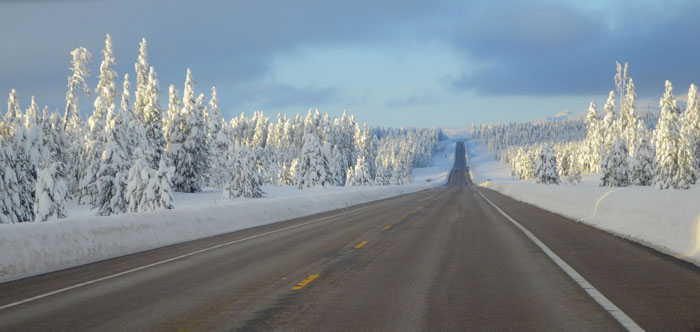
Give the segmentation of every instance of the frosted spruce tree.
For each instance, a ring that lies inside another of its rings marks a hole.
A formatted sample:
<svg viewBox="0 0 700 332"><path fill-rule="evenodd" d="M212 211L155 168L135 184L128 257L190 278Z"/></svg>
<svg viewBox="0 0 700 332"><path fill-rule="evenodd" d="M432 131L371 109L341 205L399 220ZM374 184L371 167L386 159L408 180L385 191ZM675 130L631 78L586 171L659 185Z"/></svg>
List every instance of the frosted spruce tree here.
<svg viewBox="0 0 700 332"><path fill-rule="evenodd" d="M34 209L35 221L44 221L66 217L65 201L67 194L67 187L65 183L59 175L59 169L58 162L51 163L47 162L43 166L39 168L36 189Z"/></svg>
<svg viewBox="0 0 700 332"><path fill-rule="evenodd" d="M161 161L157 170L150 168L146 157L138 148L135 152L135 158L133 163L129 172L128 183L126 191L126 200L128 204L128 211L135 212L150 211L160 209L173 209L172 200L171 179L173 171L172 167L167 166L165 161Z"/></svg>
<svg viewBox="0 0 700 332"><path fill-rule="evenodd" d="M634 157L631 162L631 167L630 176L631 184L639 186L648 186L652 185L655 171L655 157L654 148L650 142L648 137L648 133L638 131L640 134L635 149Z"/></svg>
<svg viewBox="0 0 700 332"><path fill-rule="evenodd" d="M600 127L602 123L599 119L596 104L591 101L585 121L587 128L587 134L585 144L585 152L582 156L583 172L590 173L595 173L599 171L602 158L601 151L603 144L603 140L601 136L601 131Z"/></svg>
<svg viewBox="0 0 700 332"><path fill-rule="evenodd" d="M114 114L116 109L115 99L117 92L116 80L117 74L112 68L115 64L111 36L107 34L105 42L105 47L102 51L103 59L100 66L99 82L95 91L97 96L94 102L93 114L89 117L84 150L85 164L86 168L80 180L81 199L81 203L94 204L94 200L97 194L97 174L101 166L102 154L107 139L105 130L107 113Z"/></svg>
<svg viewBox="0 0 700 332"><path fill-rule="evenodd" d="M159 99L159 85L154 68L150 67L145 91L142 92L144 105L142 110L143 124L146 136L146 146L144 152L151 168L156 169L159 167L161 157L165 149L166 144L163 132L163 113Z"/></svg>
<svg viewBox="0 0 700 332"><path fill-rule="evenodd" d="M373 183L368 165L364 156L359 156L352 171L348 169L348 177L345 186L369 186L373 184Z"/></svg>
<svg viewBox="0 0 700 332"><path fill-rule="evenodd" d="M680 140L679 163L680 168L679 175L682 183L681 187L689 186L696 183L700 170L700 107L698 101L697 86L691 84L688 94L688 98L687 107L681 119Z"/></svg>
<svg viewBox="0 0 700 332"><path fill-rule="evenodd" d="M544 145L540 150L538 156L535 167L534 174L535 179L537 183L548 184L560 184L560 178L557 172L557 162L556 157L549 145Z"/></svg>
<svg viewBox="0 0 700 332"><path fill-rule="evenodd" d="M616 123L614 109L615 111L615 93L611 90L609 94L608 98L604 107L605 113L600 129L604 147L603 154L608 153L610 150L615 139L618 134L615 124Z"/></svg>
<svg viewBox="0 0 700 332"><path fill-rule="evenodd" d="M296 176L295 183L299 189L312 188L319 186L327 186L331 184L332 176L329 170L329 164L328 156L322 148L317 136L312 132L305 135L303 145L296 172Z"/></svg>
<svg viewBox="0 0 700 332"><path fill-rule="evenodd" d="M655 182L658 189L672 189L687 188L689 184L681 180L679 159L680 151L680 130L678 121L680 110L673 95L671 82L666 81L666 89L664 95L660 101L661 114L655 131L656 159L656 163Z"/></svg>
<svg viewBox="0 0 700 332"><path fill-rule="evenodd" d="M175 173L173 179L173 186L176 191L187 192L192 193L201 191L207 175L209 164L209 157L208 144L206 134L206 126L204 119L202 100L198 101L194 96L194 81L190 70L188 67L186 78L185 89L183 99L182 117L183 129L182 157L178 160L175 160ZM170 140L173 141L172 135Z"/></svg>
<svg viewBox="0 0 700 332"><path fill-rule="evenodd" d="M22 214L19 195L21 189L18 182L17 177L13 168L15 152L7 137L0 136L0 186L3 190L0 191L0 223L14 223L21 222Z"/></svg>
<svg viewBox="0 0 700 332"><path fill-rule="evenodd" d="M226 123L223 119L219 104L216 87L212 87L212 91L207 114L208 130L208 139L211 145L209 149L210 153L211 184L219 188L223 187L225 180L224 175L226 171L227 155L229 148L229 140L226 133Z"/></svg>
<svg viewBox="0 0 700 332"><path fill-rule="evenodd" d="M92 58L91 54L83 47L71 51L72 61L71 69L72 75L68 77L68 90L66 96L66 106L63 121L64 130L68 138L69 145L61 148L66 152L66 169L69 173L66 177L68 187L71 195L79 198L80 191L80 181L87 167L83 158L85 154L84 148L83 122L80 115L80 109L78 93L81 88L85 95L89 96L90 92L86 80L90 75L90 71L88 65Z"/></svg>
<svg viewBox="0 0 700 332"><path fill-rule="evenodd" d="M126 197L126 190L129 182L129 171L130 165L126 153L124 136L121 126L110 126L108 132L108 139L101 157L102 162L99 170L97 174L96 185L97 191L92 208L97 211L97 215L106 216L114 214L124 213L128 211L128 205Z"/></svg>
<svg viewBox="0 0 700 332"><path fill-rule="evenodd" d="M240 197L251 198L260 198L264 194L261 188L262 180L257 166L256 159L250 147L243 145L234 150L228 160L227 170L228 174L228 178L223 190L222 199L227 200Z"/></svg>
<svg viewBox="0 0 700 332"><path fill-rule="evenodd" d="M630 172L628 160L628 153L626 148L621 139L616 138L613 142L610 152L604 156L601 167L601 173L600 186L623 187L630 185Z"/></svg>

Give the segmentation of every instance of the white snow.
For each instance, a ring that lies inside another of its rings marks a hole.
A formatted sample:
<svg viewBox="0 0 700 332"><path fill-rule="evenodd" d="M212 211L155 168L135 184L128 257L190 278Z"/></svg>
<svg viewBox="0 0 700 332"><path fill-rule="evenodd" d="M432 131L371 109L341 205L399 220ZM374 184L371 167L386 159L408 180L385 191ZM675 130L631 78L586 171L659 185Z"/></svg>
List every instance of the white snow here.
<svg viewBox="0 0 700 332"><path fill-rule="evenodd" d="M164 210L99 217L84 206L68 206L70 218L44 222L8 224L0 225L0 282L4 282L178 243L342 208L358 204L431 188L444 184L454 161L455 141L440 142L445 148L444 152L434 156L434 167L414 170L414 182L406 185L393 186L337 187L300 190L287 186L265 186L266 198L221 200L221 190L208 190L195 194L175 193L173 198L174 210Z"/></svg>
<svg viewBox="0 0 700 332"><path fill-rule="evenodd" d="M700 187L694 187L688 190L658 190L652 186L648 187L633 186L620 188L598 187L600 174L591 174L583 176L582 184L572 185L567 184L551 185L538 184L531 180L512 180L509 167L495 160L492 153L487 152L486 147L477 140L470 140L468 144L469 166L475 183L487 188L492 189L519 200L585 223L614 234L651 247L668 254L700 266L700 196Z"/></svg>

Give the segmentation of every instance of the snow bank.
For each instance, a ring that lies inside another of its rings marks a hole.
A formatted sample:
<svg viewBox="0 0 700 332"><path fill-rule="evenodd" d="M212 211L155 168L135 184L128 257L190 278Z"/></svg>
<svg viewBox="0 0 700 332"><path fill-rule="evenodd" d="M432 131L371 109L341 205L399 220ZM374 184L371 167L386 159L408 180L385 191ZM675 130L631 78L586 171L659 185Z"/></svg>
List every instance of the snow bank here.
<svg viewBox="0 0 700 332"><path fill-rule="evenodd" d="M484 164L469 165L476 178L482 179L486 176L492 176L494 181L478 182L481 186L492 189L519 200L582 222L617 235L648 246L681 259L700 265L700 198L700 188L696 187L689 190L657 190L651 187L629 187L621 188L597 187L598 174L586 175L582 184L574 185L548 185L536 184L533 180L517 181L503 179L504 168L509 174L509 166L500 164L500 179L497 172L484 167L493 162L484 160ZM475 154L481 150L475 147L481 143L472 140L472 162L480 160L483 155ZM486 174L480 173L484 169Z"/></svg>
<svg viewBox="0 0 700 332"><path fill-rule="evenodd" d="M0 225L0 282L8 281L174 244L309 215L431 188L444 184L454 161L454 142L447 142L445 151L453 151L435 159L435 167L415 170L413 183L401 186L357 187L305 190L279 187L267 198L220 201L221 191L209 191L203 194L182 194L175 198L176 209L139 213L130 213L106 217L78 216L50 222L10 224Z"/></svg>

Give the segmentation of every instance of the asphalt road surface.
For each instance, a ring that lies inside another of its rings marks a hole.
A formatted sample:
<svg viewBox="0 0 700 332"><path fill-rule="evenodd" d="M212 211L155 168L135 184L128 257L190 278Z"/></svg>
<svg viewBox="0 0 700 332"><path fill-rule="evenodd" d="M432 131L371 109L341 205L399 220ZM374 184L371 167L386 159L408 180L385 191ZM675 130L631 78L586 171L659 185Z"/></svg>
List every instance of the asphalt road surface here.
<svg viewBox="0 0 700 332"><path fill-rule="evenodd" d="M638 327L650 331L700 331L700 268L660 253L471 184L468 177L463 144L457 144L455 167L446 186L326 213L181 244L0 285L0 331L452 331L621 331ZM503 214L510 216L550 249L551 256ZM552 255L564 262L567 273Z"/></svg>

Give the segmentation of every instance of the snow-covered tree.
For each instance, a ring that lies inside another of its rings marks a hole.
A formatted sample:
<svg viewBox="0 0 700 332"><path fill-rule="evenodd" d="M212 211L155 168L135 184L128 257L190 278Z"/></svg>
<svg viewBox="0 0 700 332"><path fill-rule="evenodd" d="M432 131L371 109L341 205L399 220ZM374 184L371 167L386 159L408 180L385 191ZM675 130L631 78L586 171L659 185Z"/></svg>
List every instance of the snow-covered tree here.
<svg viewBox="0 0 700 332"><path fill-rule="evenodd" d="M20 199L20 193L21 189L15 172L13 167L15 151L5 137L0 136L0 188L4 189L0 191L0 223L13 223L20 222L23 214L21 210Z"/></svg>
<svg viewBox="0 0 700 332"><path fill-rule="evenodd" d="M353 168L347 172L347 178L345 186L368 186L373 185L373 181L370 174L370 171L364 156L359 156Z"/></svg>
<svg viewBox="0 0 700 332"><path fill-rule="evenodd" d="M603 139L604 149L604 153L608 153L610 150L614 141L618 134L615 125L615 93L611 90L609 94L608 98L604 107L605 111L605 115L602 122L601 131L601 135Z"/></svg>
<svg viewBox="0 0 700 332"><path fill-rule="evenodd" d="M184 140L182 144L182 158L176 160L175 169L175 173L173 179L173 185L176 191L187 192L197 192L201 191L207 175L209 163L209 154L203 110L204 109L203 100L194 99L194 81L190 70L188 67L183 100L182 119L184 126Z"/></svg>
<svg viewBox="0 0 700 332"><path fill-rule="evenodd" d="M681 120L679 162L680 169L679 174L681 181L688 185L696 183L700 170L700 109L697 92L697 85L691 84L688 94L687 108L683 115Z"/></svg>
<svg viewBox="0 0 700 332"><path fill-rule="evenodd" d="M67 187L65 183L59 175L59 169L58 162L47 163L44 166L39 168L38 174L38 178L36 183L34 213L35 217L34 221L44 221L66 217L65 201L67 194Z"/></svg>
<svg viewBox="0 0 700 332"><path fill-rule="evenodd" d="M162 155L165 149L166 144L163 132L163 124L162 120L163 116L159 98L159 84L153 67L150 67L146 89L141 93L145 103L142 110L143 124L145 129L147 142L144 152L151 168L157 169Z"/></svg>
<svg viewBox="0 0 700 332"><path fill-rule="evenodd" d="M264 194L261 188L262 180L257 165L256 159L251 149L247 146L243 145L236 148L228 159L227 172L228 170L228 178L224 186L222 197L225 200L241 197L252 198L260 198Z"/></svg>
<svg viewBox="0 0 700 332"><path fill-rule="evenodd" d="M101 157L101 165L96 178L96 184L97 192L93 204L93 209L97 209L97 215L105 216L115 214L127 212L128 204L126 198L126 191L129 179L129 169L130 165L127 156L125 144L125 136L120 126L113 126L108 132L108 139Z"/></svg>
<svg viewBox="0 0 700 332"><path fill-rule="evenodd" d="M150 211L160 209L173 209L172 202L171 178L173 171L172 167L167 166L164 160L159 163L159 167L157 171L150 167L144 154L138 149L136 150L134 162L129 172L127 189L126 190L126 200L128 204L128 211L135 212Z"/></svg>
<svg viewBox="0 0 700 332"><path fill-rule="evenodd" d="M680 149L680 130L678 121L680 110L673 95L671 82L666 81L666 91L660 101L661 115L655 131L656 159L656 166L655 181L657 189L687 188L688 183L681 180L680 175L679 153Z"/></svg>
<svg viewBox="0 0 700 332"><path fill-rule="evenodd" d="M647 133L644 133L639 136L635 149L634 157L631 161L631 167L630 176L631 184L639 186L648 186L652 185L655 171L655 156L654 149L648 138Z"/></svg>
<svg viewBox="0 0 700 332"><path fill-rule="evenodd" d="M559 184L560 178L557 172L557 162L556 157L549 145L545 145L540 149L536 163L535 167L534 176L537 183L550 184Z"/></svg>
<svg viewBox="0 0 700 332"><path fill-rule="evenodd" d="M600 127L602 123L598 118L598 114L595 102L591 102L586 117L585 122L587 126L587 131L585 151L581 157L582 159L583 171L589 173L594 173L599 171L600 163L602 159L601 151L603 144L603 139L601 136L601 131Z"/></svg>
<svg viewBox="0 0 700 332"><path fill-rule="evenodd" d="M331 184L332 178L329 170L330 166L329 158L330 152L325 150L321 145L317 136L312 132L308 132L304 138L304 143L298 165L295 182L299 189L308 188L313 188L319 186L327 186Z"/></svg>
<svg viewBox="0 0 700 332"><path fill-rule="evenodd" d="M628 160L628 153L626 148L622 141L618 138L614 140L614 141L610 151L604 156L601 167L601 171L602 173L600 181L600 186L622 187L630 185L630 172Z"/></svg>

